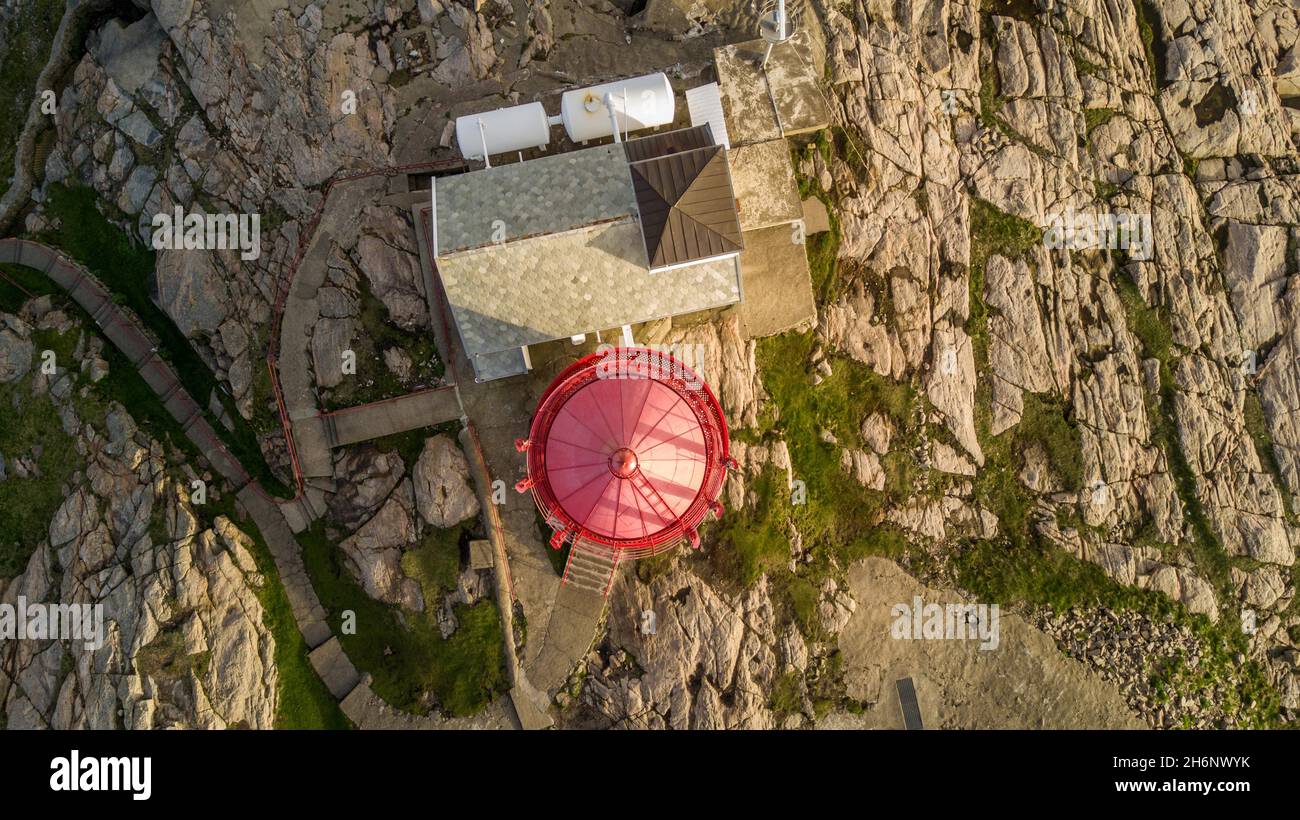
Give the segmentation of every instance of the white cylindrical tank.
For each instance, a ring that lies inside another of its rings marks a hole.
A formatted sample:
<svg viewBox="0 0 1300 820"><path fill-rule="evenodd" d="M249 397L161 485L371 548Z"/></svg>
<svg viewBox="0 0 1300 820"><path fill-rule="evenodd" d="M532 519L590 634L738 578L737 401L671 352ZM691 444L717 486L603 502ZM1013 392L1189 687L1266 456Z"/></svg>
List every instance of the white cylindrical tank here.
<svg viewBox="0 0 1300 820"><path fill-rule="evenodd" d="M561 100L561 118L568 135L575 143L613 135L613 120L606 104L607 99L611 102L620 128L623 133L672 123L675 116L675 95L666 75L661 72L570 91L563 94Z"/></svg>
<svg viewBox="0 0 1300 820"><path fill-rule="evenodd" d="M539 101L527 104L459 117L456 121L456 136L459 149L464 158L474 160L485 160L484 145L488 156L531 148L543 148L549 143L550 125L543 105Z"/></svg>

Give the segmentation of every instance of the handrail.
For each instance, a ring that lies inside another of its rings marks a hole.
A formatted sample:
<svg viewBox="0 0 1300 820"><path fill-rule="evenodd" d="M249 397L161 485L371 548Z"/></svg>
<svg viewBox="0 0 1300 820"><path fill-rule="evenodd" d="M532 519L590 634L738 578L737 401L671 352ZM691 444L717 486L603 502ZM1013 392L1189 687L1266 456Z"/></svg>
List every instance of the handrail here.
<svg viewBox="0 0 1300 820"><path fill-rule="evenodd" d="M378 176L390 176L424 170L439 170L463 165L463 160L449 159L429 162L384 167L332 177L325 185L319 204L300 232L294 256L289 266L276 280L276 295L266 356L266 362L289 454L294 482L300 497L304 492L304 482L291 422L284 400L278 370L278 352L284 308L296 274L306 250L315 235L331 193L336 184Z"/></svg>
<svg viewBox="0 0 1300 820"><path fill-rule="evenodd" d="M605 555L614 560L651 556L675 548L685 540L697 541L693 534L698 524L716 505L716 496L720 491L730 465L729 438L721 407L708 385L684 364L666 354L639 348L619 348L614 351L589 354L565 368L543 394L531 424L529 446L525 448L528 477L520 486L521 490L529 490L552 528L560 527L570 532L574 549ZM551 489L547 474L545 448L536 440L540 432L547 431L567 399L600 377L599 366L612 354L619 355L613 365L635 367L648 378L655 378L668 386L686 401L699 420L704 435L705 457L704 476L693 500L673 522L653 533L633 538L616 538L594 535L564 510ZM689 382L681 373L691 376Z"/></svg>

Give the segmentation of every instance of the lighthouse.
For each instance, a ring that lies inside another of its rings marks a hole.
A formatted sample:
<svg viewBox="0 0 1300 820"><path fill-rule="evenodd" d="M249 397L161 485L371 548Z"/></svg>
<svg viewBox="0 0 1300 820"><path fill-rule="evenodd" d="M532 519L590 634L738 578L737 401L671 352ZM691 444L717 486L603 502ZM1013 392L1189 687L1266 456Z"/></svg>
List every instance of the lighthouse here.
<svg viewBox="0 0 1300 820"><path fill-rule="evenodd" d="M545 391L534 414L528 438L517 441L517 448L526 454L527 475L516 488L531 492L552 533L550 547L571 546L564 583L580 582L606 595L619 562L660 554L684 544L699 547L698 528L708 514L722 515L719 497L731 460L725 419L715 395L695 371L671 355L646 348L619 347L588 355L563 371Z"/></svg>

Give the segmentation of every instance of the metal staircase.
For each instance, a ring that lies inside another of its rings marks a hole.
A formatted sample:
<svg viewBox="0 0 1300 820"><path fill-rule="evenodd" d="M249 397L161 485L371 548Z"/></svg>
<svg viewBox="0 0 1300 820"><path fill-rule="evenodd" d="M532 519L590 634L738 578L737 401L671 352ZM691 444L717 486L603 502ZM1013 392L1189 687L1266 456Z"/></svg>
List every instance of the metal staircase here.
<svg viewBox="0 0 1300 820"><path fill-rule="evenodd" d="M592 592L602 597L607 596L617 570L618 560L611 554L604 551L586 550L580 545L574 545L570 552L562 582L565 586L572 586Z"/></svg>

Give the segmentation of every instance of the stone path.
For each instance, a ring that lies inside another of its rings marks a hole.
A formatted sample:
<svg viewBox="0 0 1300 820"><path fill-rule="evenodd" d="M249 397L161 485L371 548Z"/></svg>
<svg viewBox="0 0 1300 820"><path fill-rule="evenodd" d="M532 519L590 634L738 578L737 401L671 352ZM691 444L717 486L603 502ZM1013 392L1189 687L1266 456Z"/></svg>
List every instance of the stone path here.
<svg viewBox="0 0 1300 820"><path fill-rule="evenodd" d="M320 316L317 293L327 277L329 255L335 243L347 246L355 242L360 227L356 216L364 203L377 197L386 187L386 176L376 175L331 188L317 224L292 271L278 326L278 347L274 350L279 389L291 429L286 431L295 441L299 469L303 478L334 476L328 435L320 416L310 350L312 332Z"/></svg>
<svg viewBox="0 0 1300 820"><path fill-rule="evenodd" d="M0 264L15 264L40 271L61 287L93 318L108 340L118 348L138 370L214 469L235 487L237 499L252 518L270 550L297 625L310 651L309 659L350 720L360 728L508 728L519 725L508 696L498 699L482 714L466 720L443 720L399 712L386 705L370 688L368 678L360 675L327 625L327 614L310 582L289 520L301 515L298 499L284 501L273 499L251 477L216 434L169 364L160 358L148 336L127 311L114 303L106 289L88 272L48 246L22 239L1 239Z"/></svg>
<svg viewBox="0 0 1300 820"><path fill-rule="evenodd" d="M115 345L139 372L211 466L236 489L236 496L253 519L271 551L297 623L309 647L316 647L331 637L324 612L306 574L299 547L278 503L260 487L223 443L205 417L200 406L184 388L172 367L158 355L152 341L129 312L116 304L109 293L91 274L52 248L22 239L0 239L0 262L37 269L62 288L93 319L108 340Z"/></svg>
<svg viewBox="0 0 1300 820"><path fill-rule="evenodd" d="M203 409L183 387L175 371L158 353L153 341L131 314L117 305L106 288L85 270L55 250L41 244L22 239L2 239L0 243L0 262L28 267L40 271L63 289L94 321L108 340L118 348L159 397L165 407L220 475L238 490L250 485L252 479L239 461L231 454L203 414Z"/></svg>

